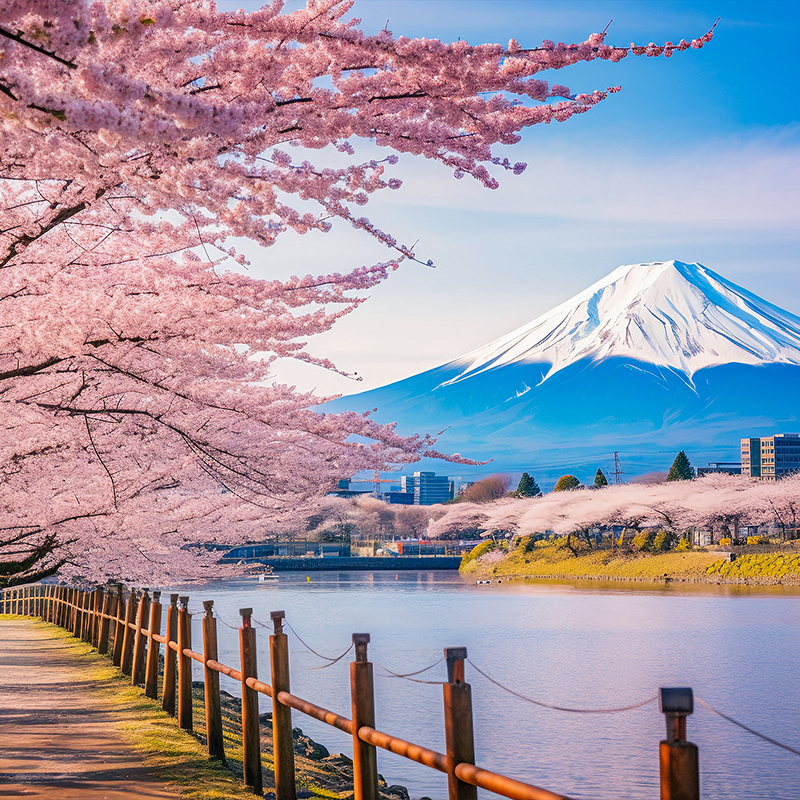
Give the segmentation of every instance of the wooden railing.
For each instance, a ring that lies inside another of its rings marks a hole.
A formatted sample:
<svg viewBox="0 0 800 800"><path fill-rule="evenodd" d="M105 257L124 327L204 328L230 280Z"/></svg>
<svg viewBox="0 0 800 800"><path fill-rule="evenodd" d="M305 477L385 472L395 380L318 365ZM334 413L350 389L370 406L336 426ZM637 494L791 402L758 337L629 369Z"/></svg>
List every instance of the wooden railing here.
<svg viewBox="0 0 800 800"><path fill-rule="evenodd" d="M170 595L164 635L160 634L162 618L161 592L131 590L126 593L121 585L88 590L58 585L39 584L2 591L1 613L36 617L62 627L107 654L136 685L142 685L147 696L158 700L160 645L164 645L161 708L176 718L180 728L193 730L192 661L204 668L204 700L208 754L213 758L225 759L219 674L241 683L242 762L244 781L257 795L263 792L258 694L270 697L273 704L272 733L276 800L297 800L291 713L292 709L345 732L353 737L354 800L378 800L377 747L447 774L449 800L477 800L477 787L514 800L566 800L570 798L475 766L471 688L465 681L466 648L445 648L448 680L443 685L446 753L440 753L375 729L373 666L367 656L369 634L353 634L355 659L350 665L352 717L347 718L290 693L288 637L283 629L284 611L271 612L273 632L270 636L270 684L259 680L252 609L240 609L239 669L218 662L217 620L213 613L213 601L203 601L202 653L193 649L189 596ZM691 689L662 689L662 709L667 719L667 740L660 743L661 800L699 800L698 757L696 746L686 741L685 717L693 711Z"/></svg>

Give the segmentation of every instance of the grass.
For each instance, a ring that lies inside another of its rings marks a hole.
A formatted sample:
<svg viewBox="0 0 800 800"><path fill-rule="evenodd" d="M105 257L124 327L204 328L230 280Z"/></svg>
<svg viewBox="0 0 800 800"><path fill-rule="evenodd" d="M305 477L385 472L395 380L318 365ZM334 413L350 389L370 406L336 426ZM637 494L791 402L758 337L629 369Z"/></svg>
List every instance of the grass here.
<svg viewBox="0 0 800 800"><path fill-rule="evenodd" d="M477 577L523 577L557 579L589 579L643 581L654 582L668 580L683 582L710 583L722 582L772 584L783 583L800 584L800 555L786 554L764 554L742 555L730 563L720 558L719 553L697 550L657 553L635 552L606 549L584 549L575 556L565 545L563 538L552 542L536 542L534 546L524 544L508 552L481 544L465 557L461 567L462 573L473 574Z"/></svg>

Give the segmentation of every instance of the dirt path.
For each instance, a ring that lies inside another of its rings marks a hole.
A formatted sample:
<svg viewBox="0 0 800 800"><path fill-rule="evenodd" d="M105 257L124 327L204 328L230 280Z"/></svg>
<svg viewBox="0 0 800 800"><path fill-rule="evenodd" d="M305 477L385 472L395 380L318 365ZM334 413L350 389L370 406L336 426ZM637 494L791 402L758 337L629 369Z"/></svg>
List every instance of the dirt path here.
<svg viewBox="0 0 800 800"><path fill-rule="evenodd" d="M86 681L86 662L72 652L67 641L49 637L46 630L27 620L0 619L0 798L43 798L63 800L172 800L180 796L168 790L163 782L153 776L139 756L123 739L119 729L123 713L111 706L92 681Z"/></svg>

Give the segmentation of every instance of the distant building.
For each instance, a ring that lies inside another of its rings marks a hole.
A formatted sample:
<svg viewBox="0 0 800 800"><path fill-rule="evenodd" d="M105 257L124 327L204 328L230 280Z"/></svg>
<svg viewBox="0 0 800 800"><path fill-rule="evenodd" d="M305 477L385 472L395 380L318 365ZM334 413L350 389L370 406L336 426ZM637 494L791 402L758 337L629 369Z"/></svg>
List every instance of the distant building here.
<svg viewBox="0 0 800 800"><path fill-rule="evenodd" d="M416 472L411 476L401 476L401 494L413 495L413 505L430 505L445 502L453 498L453 483L445 476L438 476L433 472Z"/></svg>
<svg viewBox="0 0 800 800"><path fill-rule="evenodd" d="M369 494L372 490L372 488L368 486L357 489L353 489L351 486L351 481L347 479L340 479L337 484L337 487L328 494L344 498L351 498Z"/></svg>
<svg viewBox="0 0 800 800"><path fill-rule="evenodd" d="M736 462L709 462L707 467L697 467L697 473L698 477L709 474L715 473L719 473L735 475L742 475L742 463Z"/></svg>
<svg viewBox="0 0 800 800"><path fill-rule="evenodd" d="M776 434L770 437L752 438L745 438L741 440L742 474L747 476L764 480L776 480L791 474L800 472L800 434Z"/></svg>
<svg viewBox="0 0 800 800"><path fill-rule="evenodd" d="M406 492L402 491L398 488L392 487L389 492L384 493L379 498L390 504L415 505L415 497L413 492Z"/></svg>

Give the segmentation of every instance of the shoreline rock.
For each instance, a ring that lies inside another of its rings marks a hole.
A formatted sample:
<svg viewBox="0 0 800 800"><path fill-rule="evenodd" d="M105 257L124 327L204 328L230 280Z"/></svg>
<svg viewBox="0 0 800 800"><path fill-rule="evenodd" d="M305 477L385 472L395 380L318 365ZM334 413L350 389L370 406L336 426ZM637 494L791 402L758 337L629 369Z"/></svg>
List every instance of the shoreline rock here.
<svg viewBox="0 0 800 800"><path fill-rule="evenodd" d="M353 800L353 774L352 759L341 753L331 754L327 748L304 733L300 727L294 727L293 739L298 790L297 798L335 798L339 800ZM224 726L227 717L236 726L236 721L241 719L241 699L221 689L221 701ZM272 761L272 712L266 712L259 715L259 722L261 730L261 748L268 761ZM378 775L380 800L411 800L407 788L400 785L389 785L383 776ZM269 769L264 769L265 797L274 799L273 775ZM202 704L205 683L196 680L192 685L194 696ZM241 777L241 765L229 759L228 766L234 774ZM198 738L205 740L201 733Z"/></svg>

